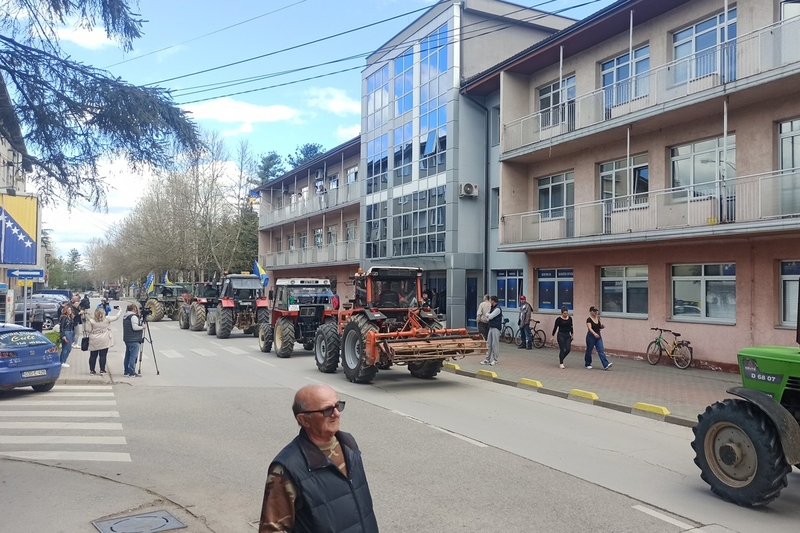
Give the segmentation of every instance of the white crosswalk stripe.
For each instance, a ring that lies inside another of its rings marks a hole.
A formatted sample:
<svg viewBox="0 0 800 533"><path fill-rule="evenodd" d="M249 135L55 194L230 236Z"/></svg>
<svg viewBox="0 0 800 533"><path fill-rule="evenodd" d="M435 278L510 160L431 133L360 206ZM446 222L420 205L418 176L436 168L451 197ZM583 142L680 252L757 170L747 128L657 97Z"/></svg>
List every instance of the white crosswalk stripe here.
<svg viewBox="0 0 800 533"><path fill-rule="evenodd" d="M232 354L238 355L242 355L250 352L234 347L223 347L224 350Z"/></svg>
<svg viewBox="0 0 800 533"><path fill-rule="evenodd" d="M182 358L185 356L174 350L161 350L158 352L168 358Z"/></svg>
<svg viewBox="0 0 800 533"><path fill-rule="evenodd" d="M58 385L54 391L46 394L28 394L0 400L0 458L10 458L26 460L51 461L59 463L75 461L110 462L132 462L131 455L120 448L128 445L126 438L119 433L124 429L122 423L106 421L120 418L120 413L106 408L117 405L112 386L100 385ZM72 410L79 406L86 410ZM85 421L92 418L99 421ZM55 420L43 421L49 418Z"/></svg>
<svg viewBox="0 0 800 533"><path fill-rule="evenodd" d="M215 352L205 349L192 349L191 351L199 355L206 357L211 357L217 355Z"/></svg>

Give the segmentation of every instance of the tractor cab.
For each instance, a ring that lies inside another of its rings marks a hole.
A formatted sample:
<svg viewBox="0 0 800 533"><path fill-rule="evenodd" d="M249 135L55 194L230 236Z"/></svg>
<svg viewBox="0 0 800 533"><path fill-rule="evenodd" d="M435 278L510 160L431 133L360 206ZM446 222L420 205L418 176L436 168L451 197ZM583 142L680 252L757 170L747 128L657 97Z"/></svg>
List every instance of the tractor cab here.
<svg viewBox="0 0 800 533"><path fill-rule="evenodd" d="M381 309L404 308L416 308L420 306L421 298L421 282L422 270L418 268L389 267L371 267L366 274L362 272L353 277L355 289L354 307L359 308L377 308Z"/></svg>
<svg viewBox="0 0 800 533"><path fill-rule="evenodd" d="M220 297L225 298L230 298L236 301L253 301L261 297L263 288L260 278L256 276L246 275L230 275L225 278L220 291Z"/></svg>

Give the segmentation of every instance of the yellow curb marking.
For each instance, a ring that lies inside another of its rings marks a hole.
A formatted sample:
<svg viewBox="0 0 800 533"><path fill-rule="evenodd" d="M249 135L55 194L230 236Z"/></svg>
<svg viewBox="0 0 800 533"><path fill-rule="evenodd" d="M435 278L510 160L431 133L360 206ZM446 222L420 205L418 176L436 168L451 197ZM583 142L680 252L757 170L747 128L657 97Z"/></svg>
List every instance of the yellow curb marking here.
<svg viewBox="0 0 800 533"><path fill-rule="evenodd" d="M569 395L594 401L599 399L599 397L596 393L588 391L577 389L573 389L569 391Z"/></svg>
<svg viewBox="0 0 800 533"><path fill-rule="evenodd" d="M521 385L538 388L544 387L540 381L526 378L522 378L519 380L519 384Z"/></svg>
<svg viewBox="0 0 800 533"><path fill-rule="evenodd" d="M492 379L497 378L497 374L495 372L486 370L478 370L476 373L477 376L481 376L490 378Z"/></svg>
<svg viewBox="0 0 800 533"><path fill-rule="evenodd" d="M665 407L656 405L639 402L637 402L633 407L634 410L638 410L647 412L652 413L663 416L667 416L671 414L669 410Z"/></svg>
<svg viewBox="0 0 800 533"><path fill-rule="evenodd" d="M457 364L447 362L443 364L445 368L451 370L456 370L454 371L460 370L460 366Z"/></svg>

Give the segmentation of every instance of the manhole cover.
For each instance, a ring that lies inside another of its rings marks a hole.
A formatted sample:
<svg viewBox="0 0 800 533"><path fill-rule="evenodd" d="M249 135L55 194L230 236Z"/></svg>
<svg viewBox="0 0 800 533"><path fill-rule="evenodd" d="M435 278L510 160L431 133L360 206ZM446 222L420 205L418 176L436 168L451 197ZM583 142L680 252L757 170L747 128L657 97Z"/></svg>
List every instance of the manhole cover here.
<svg viewBox="0 0 800 533"><path fill-rule="evenodd" d="M148 513L91 522L100 533L153 533L185 528L188 526L181 522L175 517L168 512L162 510Z"/></svg>

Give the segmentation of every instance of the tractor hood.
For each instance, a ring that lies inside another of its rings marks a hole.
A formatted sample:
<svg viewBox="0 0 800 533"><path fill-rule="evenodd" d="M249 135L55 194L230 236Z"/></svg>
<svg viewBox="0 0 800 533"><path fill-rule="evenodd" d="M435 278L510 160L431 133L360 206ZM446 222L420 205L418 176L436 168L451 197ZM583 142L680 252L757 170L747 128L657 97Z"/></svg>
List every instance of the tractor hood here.
<svg viewBox="0 0 800 533"><path fill-rule="evenodd" d="M772 395L778 399L785 388L800 388L800 348L781 346L759 346L744 348L738 353L739 367L743 383L745 387L765 392Z"/></svg>

